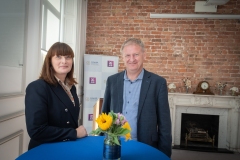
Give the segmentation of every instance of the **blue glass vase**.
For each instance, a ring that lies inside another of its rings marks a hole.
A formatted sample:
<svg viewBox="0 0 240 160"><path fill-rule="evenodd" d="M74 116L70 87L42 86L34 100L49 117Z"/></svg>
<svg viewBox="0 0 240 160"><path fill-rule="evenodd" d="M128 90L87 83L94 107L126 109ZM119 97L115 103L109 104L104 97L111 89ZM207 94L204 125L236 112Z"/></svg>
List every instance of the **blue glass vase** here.
<svg viewBox="0 0 240 160"><path fill-rule="evenodd" d="M120 145L118 145L114 143L113 142L113 137L111 137L107 134L105 134L105 136L103 148L103 160L120 160L121 156L121 142L120 138L118 138Z"/></svg>

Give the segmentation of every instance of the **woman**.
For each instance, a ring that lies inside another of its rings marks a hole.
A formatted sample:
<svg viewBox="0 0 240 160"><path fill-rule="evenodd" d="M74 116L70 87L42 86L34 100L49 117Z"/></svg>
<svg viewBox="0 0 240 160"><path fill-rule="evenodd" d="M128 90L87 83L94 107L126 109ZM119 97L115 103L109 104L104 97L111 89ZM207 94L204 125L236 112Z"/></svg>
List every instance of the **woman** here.
<svg viewBox="0 0 240 160"><path fill-rule="evenodd" d="M25 111L27 130L29 135L31 139L29 143L28 149L31 149L43 143L52 142L74 140L83 137L87 136L86 129L82 126L78 127L79 105L79 101L76 93L76 89L75 84L78 84L73 77L74 68L73 59L74 55L73 51L67 44L58 42L51 46L46 56L39 79L30 83L26 88L25 105Z"/></svg>

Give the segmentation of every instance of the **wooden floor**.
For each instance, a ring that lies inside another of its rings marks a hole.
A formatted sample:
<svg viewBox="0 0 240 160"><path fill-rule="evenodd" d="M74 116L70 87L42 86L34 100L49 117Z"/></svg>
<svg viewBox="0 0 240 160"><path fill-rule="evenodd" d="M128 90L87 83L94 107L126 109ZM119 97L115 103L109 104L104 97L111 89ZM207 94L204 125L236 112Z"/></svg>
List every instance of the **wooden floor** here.
<svg viewBox="0 0 240 160"><path fill-rule="evenodd" d="M202 152L186 150L174 149L172 149L172 153L171 160L240 160L240 153L232 153L234 154L226 153L222 153L206 152Z"/></svg>

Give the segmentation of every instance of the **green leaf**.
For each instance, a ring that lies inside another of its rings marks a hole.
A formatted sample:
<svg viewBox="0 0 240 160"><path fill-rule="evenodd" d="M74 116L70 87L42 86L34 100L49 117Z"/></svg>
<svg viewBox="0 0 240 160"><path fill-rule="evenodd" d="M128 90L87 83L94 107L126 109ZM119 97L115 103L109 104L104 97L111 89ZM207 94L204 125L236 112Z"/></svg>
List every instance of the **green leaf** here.
<svg viewBox="0 0 240 160"><path fill-rule="evenodd" d="M119 141L117 136L114 136L113 139L114 143L118 145L120 145Z"/></svg>
<svg viewBox="0 0 240 160"><path fill-rule="evenodd" d="M130 130L123 128L119 127L121 128L117 128L115 134L120 135L125 135L130 132Z"/></svg>
<svg viewBox="0 0 240 160"><path fill-rule="evenodd" d="M98 129L91 131L91 133L89 134L94 135L98 135L103 132L100 128L96 128Z"/></svg>
<svg viewBox="0 0 240 160"><path fill-rule="evenodd" d="M113 124L116 120L117 116L112 110L110 113L109 111L109 115L113 118Z"/></svg>

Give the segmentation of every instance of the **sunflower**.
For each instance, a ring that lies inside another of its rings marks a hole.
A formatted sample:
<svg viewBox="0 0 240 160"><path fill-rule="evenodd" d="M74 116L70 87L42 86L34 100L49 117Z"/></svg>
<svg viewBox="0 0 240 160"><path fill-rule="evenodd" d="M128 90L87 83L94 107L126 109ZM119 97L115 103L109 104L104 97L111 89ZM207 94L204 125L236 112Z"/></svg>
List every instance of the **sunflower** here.
<svg viewBox="0 0 240 160"><path fill-rule="evenodd" d="M124 123L124 125L122 127L122 128L127 129L130 131L131 131L131 128L128 122ZM125 135L125 139L127 140L131 139L131 135L130 132Z"/></svg>
<svg viewBox="0 0 240 160"><path fill-rule="evenodd" d="M107 114L105 113L100 114L96 120L95 120L98 125L98 128L95 130L91 131L91 133L89 134L96 135L100 135L101 133L105 133L108 140L109 144L114 145L120 145L120 139L118 139L118 137L125 136L125 140L131 140L131 133L130 135L131 129L130 124L129 124L124 116L125 115L123 115L119 113L115 113L112 111Z"/></svg>
<svg viewBox="0 0 240 160"><path fill-rule="evenodd" d="M113 119L112 118L111 116L104 113L102 113L96 120L97 123L100 128L105 131L106 130L110 128L112 124Z"/></svg>

